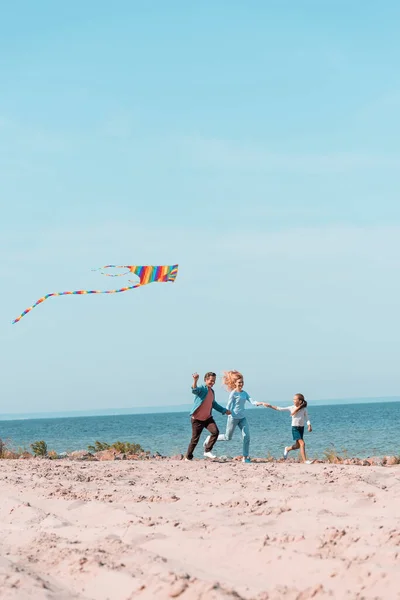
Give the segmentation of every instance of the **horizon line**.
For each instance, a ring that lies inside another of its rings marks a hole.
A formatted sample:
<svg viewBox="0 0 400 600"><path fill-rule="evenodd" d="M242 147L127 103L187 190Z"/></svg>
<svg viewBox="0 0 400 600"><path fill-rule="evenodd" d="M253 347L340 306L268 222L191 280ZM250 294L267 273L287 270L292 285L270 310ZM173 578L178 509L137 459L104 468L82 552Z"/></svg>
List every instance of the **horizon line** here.
<svg viewBox="0 0 400 600"><path fill-rule="evenodd" d="M24 412L12 413L0 413L0 420L16 420L50 418L57 418L100 416L116 416L124 414L128 415L137 413L142 414L147 414L177 412L186 412L192 405L192 403L179 404L162 406L139 406L110 408L89 409L57 411ZM321 399L310 401L314 406L344 404L350 404L396 402L400 402L400 396L373 396L369 397L354 397ZM277 401L280 405L283 401Z"/></svg>

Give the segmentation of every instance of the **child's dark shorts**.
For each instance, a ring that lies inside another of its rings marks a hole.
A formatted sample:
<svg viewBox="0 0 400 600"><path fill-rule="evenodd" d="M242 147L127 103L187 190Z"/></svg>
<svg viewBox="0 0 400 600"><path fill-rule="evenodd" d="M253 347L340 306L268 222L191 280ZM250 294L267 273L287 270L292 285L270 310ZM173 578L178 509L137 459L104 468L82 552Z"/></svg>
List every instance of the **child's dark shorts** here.
<svg viewBox="0 0 400 600"><path fill-rule="evenodd" d="M304 432L304 426L292 426L292 436L294 441L303 440Z"/></svg>

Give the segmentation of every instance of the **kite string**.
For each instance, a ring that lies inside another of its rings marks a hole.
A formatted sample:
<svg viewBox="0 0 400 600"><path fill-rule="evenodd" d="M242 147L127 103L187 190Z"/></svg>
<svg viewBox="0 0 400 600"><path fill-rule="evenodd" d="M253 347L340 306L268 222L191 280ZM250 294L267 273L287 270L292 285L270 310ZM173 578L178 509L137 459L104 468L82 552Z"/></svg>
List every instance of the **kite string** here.
<svg viewBox="0 0 400 600"><path fill-rule="evenodd" d="M118 265L106 265L104 266L96 269L92 269L93 273L94 272L100 271L101 274L105 276L112 277L116 277L128 275L131 271L129 266L125 265L120 266ZM129 269L126 272L113 274L104 272L104 269L112 269L110 268L117 269Z"/></svg>

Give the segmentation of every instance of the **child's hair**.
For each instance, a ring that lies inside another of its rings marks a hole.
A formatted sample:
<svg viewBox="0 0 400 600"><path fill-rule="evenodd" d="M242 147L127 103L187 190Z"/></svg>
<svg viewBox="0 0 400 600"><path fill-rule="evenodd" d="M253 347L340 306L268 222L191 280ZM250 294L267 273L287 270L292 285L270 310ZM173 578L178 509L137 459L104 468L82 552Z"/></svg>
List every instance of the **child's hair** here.
<svg viewBox="0 0 400 600"><path fill-rule="evenodd" d="M236 370L233 370L229 371L224 371L222 380L224 385L227 389L231 391L235 389L236 387L237 382L239 379L243 379L243 375L238 371Z"/></svg>
<svg viewBox="0 0 400 600"><path fill-rule="evenodd" d="M205 381L210 377L216 377L216 374L213 372L207 372L204 376L204 381Z"/></svg>
<svg viewBox="0 0 400 600"><path fill-rule="evenodd" d="M302 409L307 407L307 402L303 394L297 393L299 394L295 394L295 398L296 397L300 400L300 404L295 410L292 414L292 416L293 416Z"/></svg>

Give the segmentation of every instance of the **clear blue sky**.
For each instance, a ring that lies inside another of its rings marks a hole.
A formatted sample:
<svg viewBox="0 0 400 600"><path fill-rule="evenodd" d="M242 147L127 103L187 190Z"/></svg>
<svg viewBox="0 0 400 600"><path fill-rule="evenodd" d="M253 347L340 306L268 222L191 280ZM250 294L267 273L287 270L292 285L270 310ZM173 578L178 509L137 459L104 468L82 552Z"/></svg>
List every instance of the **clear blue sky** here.
<svg viewBox="0 0 400 600"><path fill-rule="evenodd" d="M181 404L190 401L191 372L235 368L244 371L247 389L257 399L283 401L299 390L310 399L398 395L400 208L399 196L400 4L397 0L294 0L114 1L91 0L62 2L22 0L3 4L0 25L0 179L1 201L0 237L2 284L0 320L1 413ZM51 299L13 327L10 321L44 293L68 289L112 287L113 281L90 271L104 264L167 264L179 262L180 271L175 285L155 285L117 296L68 297Z"/></svg>

